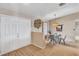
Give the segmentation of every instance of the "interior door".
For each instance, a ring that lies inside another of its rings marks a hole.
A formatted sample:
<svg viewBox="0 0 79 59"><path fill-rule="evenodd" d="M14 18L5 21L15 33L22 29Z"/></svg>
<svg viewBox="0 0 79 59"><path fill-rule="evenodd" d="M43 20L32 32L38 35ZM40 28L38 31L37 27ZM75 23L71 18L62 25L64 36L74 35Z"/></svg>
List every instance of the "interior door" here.
<svg viewBox="0 0 79 59"><path fill-rule="evenodd" d="M25 46L31 42L31 22L28 20L22 20L19 19L18 23L17 21L17 31L16 36L17 34L16 38L17 36L16 40L17 40L15 44L18 44L14 47L18 48L17 47L19 48Z"/></svg>
<svg viewBox="0 0 79 59"><path fill-rule="evenodd" d="M16 33L17 26L16 25L17 23L14 18L6 16L7 17L1 17L1 52L2 54L6 53L15 49L14 44L15 44L16 36L17 36Z"/></svg>
<svg viewBox="0 0 79 59"><path fill-rule="evenodd" d="M26 20L14 17L10 17L6 16L8 17L2 17L2 18L1 22L2 20L1 25L1 41L0 39L1 43L1 54L3 54L17 49L25 46L31 43L31 21L30 20Z"/></svg>

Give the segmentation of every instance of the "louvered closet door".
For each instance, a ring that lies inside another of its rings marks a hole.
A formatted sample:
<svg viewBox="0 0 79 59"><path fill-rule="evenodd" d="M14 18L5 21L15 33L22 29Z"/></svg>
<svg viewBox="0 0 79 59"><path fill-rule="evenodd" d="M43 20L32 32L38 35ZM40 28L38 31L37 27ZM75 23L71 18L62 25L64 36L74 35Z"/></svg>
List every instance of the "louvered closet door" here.
<svg viewBox="0 0 79 59"><path fill-rule="evenodd" d="M31 40L31 22L27 20L17 19L19 18L6 17L2 17L1 30L2 34L1 32L1 53L4 54L8 52L12 51L25 46L29 44L30 44Z"/></svg>
<svg viewBox="0 0 79 59"><path fill-rule="evenodd" d="M29 44L30 42L31 44L31 22L28 20L22 20L20 18L17 24L17 34L16 32L17 36L16 35L17 38L15 44L16 45L15 48L20 48Z"/></svg>
<svg viewBox="0 0 79 59"><path fill-rule="evenodd" d="M16 34L17 26L15 25L17 25L13 18L11 18L7 16L8 17L2 17L2 18L1 22L2 20L1 27L1 52L2 54L6 53L15 49L14 45L15 43L16 38Z"/></svg>

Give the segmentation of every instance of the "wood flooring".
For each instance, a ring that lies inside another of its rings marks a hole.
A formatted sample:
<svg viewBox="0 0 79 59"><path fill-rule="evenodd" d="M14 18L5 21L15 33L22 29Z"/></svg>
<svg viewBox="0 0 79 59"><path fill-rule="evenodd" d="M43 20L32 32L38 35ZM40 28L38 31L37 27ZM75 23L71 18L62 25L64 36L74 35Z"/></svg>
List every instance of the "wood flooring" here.
<svg viewBox="0 0 79 59"><path fill-rule="evenodd" d="M33 45L31 45L21 48L17 50L3 55L4 56L79 56L79 48L75 48L62 45L57 44L55 45L48 44L46 48L45 49L41 49Z"/></svg>

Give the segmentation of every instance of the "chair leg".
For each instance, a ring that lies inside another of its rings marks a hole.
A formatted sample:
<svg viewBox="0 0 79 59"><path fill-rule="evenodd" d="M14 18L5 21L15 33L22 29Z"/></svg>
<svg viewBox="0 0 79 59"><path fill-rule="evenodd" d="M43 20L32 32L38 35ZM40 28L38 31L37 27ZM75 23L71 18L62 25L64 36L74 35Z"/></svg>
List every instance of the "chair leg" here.
<svg viewBox="0 0 79 59"><path fill-rule="evenodd" d="M61 41L61 39L59 42L60 45Z"/></svg>
<svg viewBox="0 0 79 59"><path fill-rule="evenodd" d="M55 45L55 41L53 39L51 42L53 41L53 45Z"/></svg>
<svg viewBox="0 0 79 59"><path fill-rule="evenodd" d="M65 40L63 40L64 44L65 46Z"/></svg>

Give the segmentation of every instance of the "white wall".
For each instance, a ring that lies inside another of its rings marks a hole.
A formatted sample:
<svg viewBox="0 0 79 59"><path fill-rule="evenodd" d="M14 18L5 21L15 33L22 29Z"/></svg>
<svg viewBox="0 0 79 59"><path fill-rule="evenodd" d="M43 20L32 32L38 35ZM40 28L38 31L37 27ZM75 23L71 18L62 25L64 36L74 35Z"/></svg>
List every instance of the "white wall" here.
<svg viewBox="0 0 79 59"><path fill-rule="evenodd" d="M1 54L3 54L14 50L25 46L29 44L31 44L31 20L29 20L25 19L12 16L6 16L2 15L1 18L1 41L0 39L1 43L0 42L1 46Z"/></svg>

